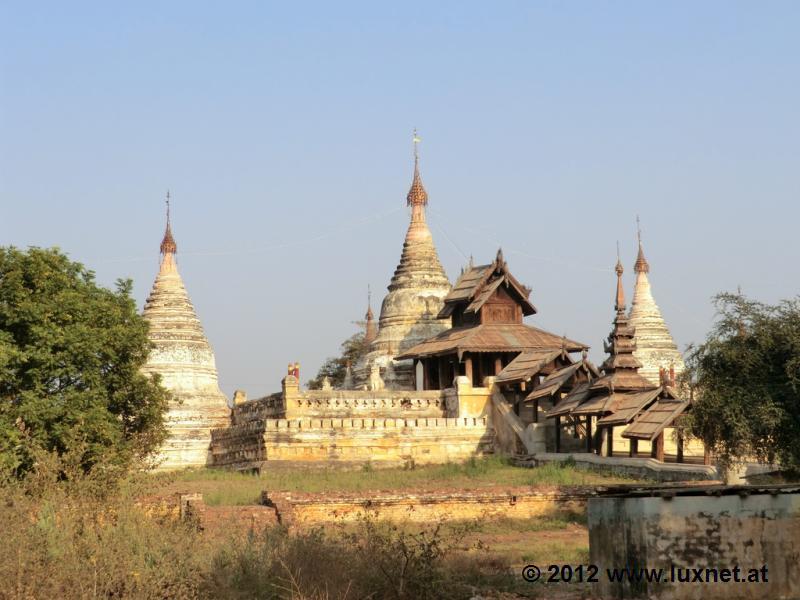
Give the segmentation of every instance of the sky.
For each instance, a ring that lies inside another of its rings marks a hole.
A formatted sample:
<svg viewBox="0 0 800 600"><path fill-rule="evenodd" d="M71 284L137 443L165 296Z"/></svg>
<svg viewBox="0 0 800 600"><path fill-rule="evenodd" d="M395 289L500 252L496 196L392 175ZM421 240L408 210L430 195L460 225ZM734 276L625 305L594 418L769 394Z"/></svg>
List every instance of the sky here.
<svg viewBox="0 0 800 600"><path fill-rule="evenodd" d="M278 390L288 362L300 361L303 381L359 327L371 285L376 313L398 260L409 218L405 201L413 170L412 130L419 129L421 173L430 198L428 219L443 265L453 281L471 254L477 263L490 262L501 245L511 270L531 291L539 312L527 322L589 344L598 363L613 316L615 245L620 244L628 298L632 296L638 214L654 293L680 350L704 340L714 320L713 295L738 288L753 298L770 303L800 294L797 266L800 261L800 6L797 2L319 2L1 2L0 16L0 245L58 247L95 271L101 285L132 277L137 304L142 307L157 271L167 188L172 194L172 214L181 274L215 351L223 392L245 389L250 397Z"/></svg>

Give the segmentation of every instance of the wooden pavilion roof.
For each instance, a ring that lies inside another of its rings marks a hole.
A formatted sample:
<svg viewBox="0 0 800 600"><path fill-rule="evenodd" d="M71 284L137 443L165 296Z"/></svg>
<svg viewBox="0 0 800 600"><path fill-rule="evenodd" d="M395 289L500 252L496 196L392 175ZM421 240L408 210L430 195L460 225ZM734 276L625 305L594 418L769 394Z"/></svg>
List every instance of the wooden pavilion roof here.
<svg viewBox="0 0 800 600"><path fill-rule="evenodd" d="M622 432L622 437L632 439L653 440L667 427L671 425L676 419L688 409L690 405L688 401L671 398L667 399L659 399Z"/></svg>
<svg viewBox="0 0 800 600"><path fill-rule="evenodd" d="M496 377L496 383L512 383L522 381L527 381L532 377L537 374L554 361L560 358L569 362L568 354L562 349L553 349L549 348L545 349L526 351L521 353L510 362Z"/></svg>
<svg viewBox="0 0 800 600"><path fill-rule="evenodd" d="M629 394L620 394L621 397L618 404L612 408L613 413L601 418L598 422L598 426L603 425L621 425L626 424L633 420L640 412L661 394L663 388L658 388L642 392Z"/></svg>
<svg viewBox="0 0 800 600"><path fill-rule="evenodd" d="M585 369L590 379L599 376L597 369L590 361L584 359L553 372L544 379L537 388L532 391L524 400L532 400L549 396L559 392L566 386L574 382L573 376L582 369Z"/></svg>
<svg viewBox="0 0 800 600"><path fill-rule="evenodd" d="M464 311L466 313L477 313L500 285L505 285L507 290L522 307L523 315L528 316L538 312L529 299L530 289L519 282L509 271L500 249L495 260L490 264L470 267L461 274L448 295L444 298L444 305L437 318L446 318L451 316L457 305L468 304Z"/></svg>
<svg viewBox="0 0 800 600"><path fill-rule="evenodd" d="M547 412L546 417L551 417L562 416L570 414L572 410L578 407L590 395L589 382L582 382L574 387L573 390L554 407Z"/></svg>
<svg viewBox="0 0 800 600"><path fill-rule="evenodd" d="M576 352L589 347L581 343L522 323L508 324L490 323L470 326L455 327L445 331L407 350L396 358L402 360L429 356L457 354L460 361L464 352L517 352L541 350Z"/></svg>
<svg viewBox="0 0 800 600"><path fill-rule="evenodd" d="M620 369L606 374L592 382L592 389L597 390L605 388L621 391L643 391L656 388L657 386L634 370Z"/></svg>

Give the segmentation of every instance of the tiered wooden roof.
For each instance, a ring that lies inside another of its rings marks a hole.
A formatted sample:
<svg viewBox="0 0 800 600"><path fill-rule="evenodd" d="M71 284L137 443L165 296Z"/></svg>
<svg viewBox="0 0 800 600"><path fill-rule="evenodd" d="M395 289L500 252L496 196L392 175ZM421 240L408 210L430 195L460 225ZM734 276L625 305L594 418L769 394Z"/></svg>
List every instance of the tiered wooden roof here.
<svg viewBox="0 0 800 600"><path fill-rule="evenodd" d="M505 288L522 308L523 316L534 315L538 311L529 300L531 290L519 282L509 271L501 250L498 250L496 260L490 264L471 267L461 274L450 293L444 299L445 305L439 314L439 318L451 317L457 306L467 303L464 314L476 314L500 286L505 284Z"/></svg>
<svg viewBox="0 0 800 600"><path fill-rule="evenodd" d="M472 266L464 271L449 294L444 299L444 305L437 318L451 317L454 327L412 347L396 358L404 359L457 354L460 361L464 352L485 353L512 353L527 352L534 353L523 360L536 361L547 353L574 352L589 348L584 344L522 323L523 316L535 314L537 310L529 300L531 290L522 284L511 274L500 250L494 262L488 265ZM493 306L497 306L496 312L488 309Z"/></svg>
<svg viewBox="0 0 800 600"><path fill-rule="evenodd" d="M689 407L689 403L679 399L675 390L662 379L661 386L655 385L638 373L641 364L633 355L636 345L634 340L635 330L629 323L625 311L624 293L621 280L623 269L619 260L615 269L617 276L617 287L614 326L604 346L608 356L601 367L603 375L589 380L576 386L547 413L547 417L576 416L598 416L598 426L618 426L630 424L623 433L623 437L650 440L655 438ZM558 386L556 382L569 381L570 373L577 372L575 365L570 366L550 375L529 397L548 393L544 391Z"/></svg>

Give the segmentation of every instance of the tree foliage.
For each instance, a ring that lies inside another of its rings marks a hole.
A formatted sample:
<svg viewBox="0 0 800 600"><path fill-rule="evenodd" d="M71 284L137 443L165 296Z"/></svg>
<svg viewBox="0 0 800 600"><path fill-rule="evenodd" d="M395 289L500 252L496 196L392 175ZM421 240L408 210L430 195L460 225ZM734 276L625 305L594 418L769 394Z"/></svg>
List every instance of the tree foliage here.
<svg viewBox="0 0 800 600"><path fill-rule="evenodd" d="M339 386L343 383L348 363L352 366L368 352L368 346L365 342L365 336L364 332L360 332L353 335L342 343L340 347L341 351L340 356L327 358L317 373L316 377L307 382L308 389L320 389L323 381L326 375L333 386Z"/></svg>
<svg viewBox="0 0 800 600"><path fill-rule="evenodd" d="M38 451L55 452L60 455L70 454L86 470L99 463L120 467L154 450L164 437L163 414L169 395L159 384L140 372L149 352L146 321L139 315L131 295L131 280L119 280L115 292L96 285L93 273L55 249L31 249L25 252L12 247L0 249L0 469L21 476L32 468Z"/></svg>
<svg viewBox="0 0 800 600"><path fill-rule="evenodd" d="M719 319L705 342L691 352L688 363L689 373L697 395L690 419L691 431L711 448L724 464L753 457L765 462L777 462L789 470L798 471L800 464L800 299L789 300L773 306L749 300L740 294L721 294L715 298Z"/></svg>

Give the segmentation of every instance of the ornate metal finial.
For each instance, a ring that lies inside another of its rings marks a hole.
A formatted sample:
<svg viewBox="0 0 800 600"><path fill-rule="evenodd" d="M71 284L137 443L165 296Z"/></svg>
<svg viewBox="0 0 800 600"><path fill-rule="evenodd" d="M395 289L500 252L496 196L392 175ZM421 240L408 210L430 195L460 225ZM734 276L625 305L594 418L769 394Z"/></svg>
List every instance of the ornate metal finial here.
<svg viewBox="0 0 800 600"><path fill-rule="evenodd" d="M615 267L615 271L617 276L617 283L615 304L615 308L618 313L624 312L625 307L624 288L622 282L622 276L624 272L624 269L620 259L619 250L619 244L617 241L617 262Z"/></svg>
<svg viewBox="0 0 800 600"><path fill-rule="evenodd" d="M171 228L170 202L171 198L169 190L167 190L166 199L166 214L167 220L165 233L160 246L160 252L164 255L177 253L177 246L172 233Z"/></svg>
<svg viewBox="0 0 800 600"><path fill-rule="evenodd" d="M423 206L428 204L428 196L420 177L419 170L419 160L418 145L421 140L418 135L415 128L413 134L414 156L414 173L411 187L407 196L407 206Z"/></svg>
<svg viewBox="0 0 800 600"><path fill-rule="evenodd" d="M371 289L368 283L368 308L365 317L364 343L367 347L374 341L377 336L377 328L374 319L374 315L371 306Z"/></svg>
<svg viewBox="0 0 800 600"><path fill-rule="evenodd" d="M638 214L636 218L637 226L638 251L637 258L635 263L634 270L637 273L649 273L649 264L644 255L642 244L641 227Z"/></svg>
<svg viewBox="0 0 800 600"><path fill-rule="evenodd" d="M638 214L636 215L637 231L637 237L639 245L641 246L642 241L641 230L640 219Z"/></svg>
<svg viewBox="0 0 800 600"><path fill-rule="evenodd" d="M371 308L371 289L369 283L368 285L368 308L367 312L365 316L365 319L369 322L373 320L374 316L373 312Z"/></svg>

